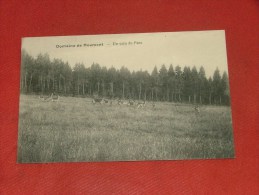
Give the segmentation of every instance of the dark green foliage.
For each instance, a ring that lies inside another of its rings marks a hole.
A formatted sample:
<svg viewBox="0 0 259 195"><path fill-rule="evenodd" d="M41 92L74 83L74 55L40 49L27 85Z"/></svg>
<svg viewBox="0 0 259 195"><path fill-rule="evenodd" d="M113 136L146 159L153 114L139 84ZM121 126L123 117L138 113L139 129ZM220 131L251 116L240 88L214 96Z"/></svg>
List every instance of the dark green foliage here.
<svg viewBox="0 0 259 195"><path fill-rule="evenodd" d="M97 96L111 98L130 99L134 99L156 101L162 101L183 102L205 104L230 105L230 98L228 76L226 72L221 75L219 69L216 69L212 78L207 79L204 68L201 66L198 70L194 65L193 67L185 66L183 70L178 64L175 68L171 64L168 69L164 64L158 69L156 65L151 74L144 70L130 72L127 68L123 66L118 70L113 67L108 69L95 62L87 69L83 63L76 63L73 69L68 63L58 59L50 60L48 54L39 54L35 59L28 54L25 50L22 51L21 72L21 92L28 94L34 93L39 94L45 94L56 93L65 96L78 96L82 97L91 96Z"/></svg>

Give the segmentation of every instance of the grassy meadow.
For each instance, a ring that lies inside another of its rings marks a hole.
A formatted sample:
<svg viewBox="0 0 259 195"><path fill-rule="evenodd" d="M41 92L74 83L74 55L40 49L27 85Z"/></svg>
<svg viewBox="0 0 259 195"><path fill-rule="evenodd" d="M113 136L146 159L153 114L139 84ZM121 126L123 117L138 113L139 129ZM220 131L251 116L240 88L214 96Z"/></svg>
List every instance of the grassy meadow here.
<svg viewBox="0 0 259 195"><path fill-rule="evenodd" d="M151 160L189 159L212 158L230 158L234 157L234 151L232 134L231 111L230 107L220 106L200 106L200 113L195 113L193 105L162 102L156 103L155 109L148 101L146 107L136 110L136 106L100 104L92 104L90 98L61 97L59 102L44 102L39 100L38 96L28 95L21 95L20 99L18 149L18 162L26 163L41 162L66 162L89 161L118 161Z"/></svg>

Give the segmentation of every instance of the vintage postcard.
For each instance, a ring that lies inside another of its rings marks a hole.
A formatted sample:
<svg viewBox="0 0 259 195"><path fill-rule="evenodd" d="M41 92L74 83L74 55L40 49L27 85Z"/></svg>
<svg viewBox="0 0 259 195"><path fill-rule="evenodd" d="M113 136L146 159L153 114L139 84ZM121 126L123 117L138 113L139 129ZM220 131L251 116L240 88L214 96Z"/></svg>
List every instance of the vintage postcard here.
<svg viewBox="0 0 259 195"><path fill-rule="evenodd" d="M225 30L213 30L209 31L170 32L156 33L120 34L73 36L34 37L22 38L21 59L20 94L19 117L18 152L17 162L22 163L71 162L124 161L197 159L234 158L234 150L229 83L225 34Z"/></svg>

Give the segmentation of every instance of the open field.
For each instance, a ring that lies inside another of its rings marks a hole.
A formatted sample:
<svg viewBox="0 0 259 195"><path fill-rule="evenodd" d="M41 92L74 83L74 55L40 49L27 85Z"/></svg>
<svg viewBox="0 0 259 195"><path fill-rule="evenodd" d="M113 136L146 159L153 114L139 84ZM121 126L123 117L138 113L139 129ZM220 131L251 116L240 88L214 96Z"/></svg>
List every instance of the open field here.
<svg viewBox="0 0 259 195"><path fill-rule="evenodd" d="M193 159L206 158L230 158L234 157L234 153L232 133L231 112L230 107L218 106L201 106L199 114L194 111L193 105L158 102L154 109L148 101L146 107L137 110L136 107L124 105L92 104L91 99L83 98L61 97L59 102L44 102L39 100L38 96L28 95L21 95L20 100L19 132L18 153L18 162L60 162L93 161L120 161L143 160Z"/></svg>

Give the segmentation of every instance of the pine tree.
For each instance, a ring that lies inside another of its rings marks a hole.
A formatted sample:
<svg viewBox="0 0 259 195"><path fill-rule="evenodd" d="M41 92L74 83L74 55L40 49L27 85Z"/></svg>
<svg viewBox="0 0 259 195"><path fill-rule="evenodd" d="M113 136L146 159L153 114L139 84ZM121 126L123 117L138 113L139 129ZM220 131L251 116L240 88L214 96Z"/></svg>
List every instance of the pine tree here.
<svg viewBox="0 0 259 195"><path fill-rule="evenodd" d="M181 95L183 90L184 85L182 72L181 68L178 64L178 67L177 65L175 69L176 79L176 91L178 92L176 92L178 96L178 98L177 96L178 101L180 101L181 103L182 99Z"/></svg>
<svg viewBox="0 0 259 195"><path fill-rule="evenodd" d="M199 102L201 105L203 102L203 100L206 96L206 84L207 78L206 80L205 68L204 70L203 66L200 67L198 78L199 77Z"/></svg>
<svg viewBox="0 0 259 195"><path fill-rule="evenodd" d="M192 87L193 103L196 104L197 102L197 95L199 88L199 79L197 70L195 66L192 68L191 74L192 76L191 75L192 81Z"/></svg>
<svg viewBox="0 0 259 195"><path fill-rule="evenodd" d="M221 104L221 97L222 99L221 94L222 94L221 83L221 77L220 72L218 68L217 67L213 75L213 80L212 84L213 92L213 102L216 104Z"/></svg>
<svg viewBox="0 0 259 195"><path fill-rule="evenodd" d="M152 92L150 93L152 93L151 97L152 95L152 100L154 100L154 95L155 93L155 98L157 102L158 100L158 94L159 80L159 76L158 71L156 66L155 66L152 72L151 77L151 82Z"/></svg>
<svg viewBox="0 0 259 195"><path fill-rule="evenodd" d="M174 101L175 87L176 84L174 68L173 69L172 63L169 67L168 72L168 83L170 90L171 97L171 101Z"/></svg>
<svg viewBox="0 0 259 195"><path fill-rule="evenodd" d="M166 66L163 64L160 69L159 72L159 85L161 89L162 97L163 102L164 100L168 100L168 88L169 90L168 83L168 76Z"/></svg>
<svg viewBox="0 0 259 195"><path fill-rule="evenodd" d="M185 99L188 99L188 102L191 103L191 98L193 93L192 84L192 75L190 67L185 66L183 71L183 75L182 76L184 85L183 90L183 92Z"/></svg>

